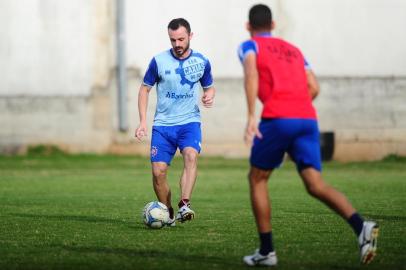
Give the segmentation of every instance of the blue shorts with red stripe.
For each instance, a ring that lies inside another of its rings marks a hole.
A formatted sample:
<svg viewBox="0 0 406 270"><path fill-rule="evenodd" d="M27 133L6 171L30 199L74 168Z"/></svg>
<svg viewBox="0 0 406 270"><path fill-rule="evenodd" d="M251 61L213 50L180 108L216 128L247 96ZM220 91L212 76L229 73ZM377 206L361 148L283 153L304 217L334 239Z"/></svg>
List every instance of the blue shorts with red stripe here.
<svg viewBox="0 0 406 270"><path fill-rule="evenodd" d="M296 164L298 171L311 167L321 172L321 158L319 136L319 131L317 121L312 119L281 119L262 119L259 125L259 129L262 134L262 138L255 138L252 146L250 160L251 166L264 170L271 170L277 168L282 164L285 153L288 153L291 158Z"/></svg>

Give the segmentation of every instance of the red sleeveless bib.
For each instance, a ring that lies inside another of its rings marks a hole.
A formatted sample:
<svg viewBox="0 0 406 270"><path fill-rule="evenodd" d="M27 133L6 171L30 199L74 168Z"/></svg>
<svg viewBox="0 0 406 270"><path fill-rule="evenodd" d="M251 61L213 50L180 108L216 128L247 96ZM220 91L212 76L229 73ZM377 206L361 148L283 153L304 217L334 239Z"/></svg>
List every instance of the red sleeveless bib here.
<svg viewBox="0 0 406 270"><path fill-rule="evenodd" d="M262 118L295 118L316 119L316 113L308 90L307 81L304 65L304 58L299 49L287 42L273 37L254 37L253 40L258 44L257 63L257 67L259 75L259 89L258 96L263 105Z"/></svg>

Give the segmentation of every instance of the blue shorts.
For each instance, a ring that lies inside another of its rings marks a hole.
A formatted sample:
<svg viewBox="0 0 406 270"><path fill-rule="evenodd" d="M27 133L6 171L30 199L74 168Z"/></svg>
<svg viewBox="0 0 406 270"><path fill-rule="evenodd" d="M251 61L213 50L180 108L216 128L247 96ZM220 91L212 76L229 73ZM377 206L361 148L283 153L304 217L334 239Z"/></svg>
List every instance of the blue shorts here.
<svg viewBox="0 0 406 270"><path fill-rule="evenodd" d="M288 153L291 158L295 163L299 172L305 168L312 167L321 172L321 159L318 124L316 120L308 119L263 119L259 125L259 129L262 134L262 139L255 137L251 152L250 161L251 165L260 169L267 170L275 169L281 165L285 153Z"/></svg>
<svg viewBox="0 0 406 270"><path fill-rule="evenodd" d="M151 146L150 153L150 158L151 162L166 162L169 166L172 159L176 152L177 148L182 152L185 147L191 147L195 149L199 154L201 150L201 130L199 122L192 122L187 124L182 125L170 126L153 126L152 131Z"/></svg>

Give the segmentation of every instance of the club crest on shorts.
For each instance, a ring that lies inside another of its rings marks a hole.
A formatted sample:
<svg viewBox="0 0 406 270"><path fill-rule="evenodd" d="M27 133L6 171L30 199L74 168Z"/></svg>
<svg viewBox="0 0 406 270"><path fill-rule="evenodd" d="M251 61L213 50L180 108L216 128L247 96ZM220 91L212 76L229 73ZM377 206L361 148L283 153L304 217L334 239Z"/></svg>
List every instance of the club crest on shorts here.
<svg viewBox="0 0 406 270"><path fill-rule="evenodd" d="M151 157L155 157L156 156L158 152L158 148L156 146L152 146L151 149Z"/></svg>

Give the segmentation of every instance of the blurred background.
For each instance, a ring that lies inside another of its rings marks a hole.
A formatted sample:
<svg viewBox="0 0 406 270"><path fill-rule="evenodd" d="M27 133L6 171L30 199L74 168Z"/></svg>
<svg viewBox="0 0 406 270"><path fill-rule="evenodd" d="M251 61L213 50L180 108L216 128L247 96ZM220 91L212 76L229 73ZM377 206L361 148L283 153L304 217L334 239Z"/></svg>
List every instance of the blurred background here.
<svg viewBox="0 0 406 270"><path fill-rule="evenodd" d="M202 154L229 157L243 157L248 155L249 149L242 141L246 114L241 65L237 57L237 46L244 40L249 38L245 25L249 8L259 1L243 0L224 1L202 0L179 2L160 0L0 0L0 153L11 154L24 153L29 145L55 145L66 151L74 153L89 152L95 153L148 154L150 136L141 143L135 140L133 134L138 123L137 96L140 83L151 58L158 53L171 47L167 34L167 24L172 18L183 17L190 22L194 35L190 46L204 54L211 60L217 93L215 105L212 109L202 108L203 144ZM276 24L275 36L281 37L299 46L320 80L321 94L315 102L319 117L321 132L334 132L335 138L333 159L342 161L381 159L389 154L406 155L406 9L406 0L277 0L260 2L272 7ZM148 117L151 125L155 108L156 94L151 90Z"/></svg>

